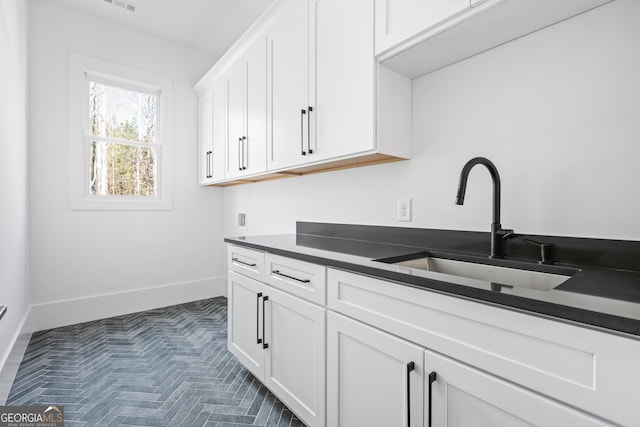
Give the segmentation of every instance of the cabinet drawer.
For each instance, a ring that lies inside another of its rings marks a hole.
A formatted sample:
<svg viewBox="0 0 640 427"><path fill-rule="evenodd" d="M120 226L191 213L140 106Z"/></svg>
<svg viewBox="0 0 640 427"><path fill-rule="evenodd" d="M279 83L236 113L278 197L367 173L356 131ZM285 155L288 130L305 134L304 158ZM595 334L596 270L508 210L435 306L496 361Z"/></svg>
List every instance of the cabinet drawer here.
<svg viewBox="0 0 640 427"><path fill-rule="evenodd" d="M627 378L640 378L640 365L634 360L640 352L640 341L490 305L334 269L328 269L328 307L430 349L586 411L624 425L640 425L640 413L637 409L635 383Z"/></svg>
<svg viewBox="0 0 640 427"><path fill-rule="evenodd" d="M324 306L326 299L326 267L320 265L297 260L267 253L265 257L266 266L265 270L266 282L272 286L304 299Z"/></svg>
<svg viewBox="0 0 640 427"><path fill-rule="evenodd" d="M228 268L239 273L260 281L264 281L264 252L233 245L228 245Z"/></svg>

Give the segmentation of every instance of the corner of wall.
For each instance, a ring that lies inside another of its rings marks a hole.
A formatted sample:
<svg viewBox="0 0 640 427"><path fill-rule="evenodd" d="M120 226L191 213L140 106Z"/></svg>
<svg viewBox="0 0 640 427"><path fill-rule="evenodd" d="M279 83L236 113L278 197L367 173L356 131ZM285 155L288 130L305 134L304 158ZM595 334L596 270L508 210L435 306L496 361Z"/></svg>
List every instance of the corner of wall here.
<svg viewBox="0 0 640 427"><path fill-rule="evenodd" d="M33 322L32 311L30 308L25 314L15 335L7 347L6 352L2 357L0 365L0 406L5 405L17 373L31 338L33 329Z"/></svg>

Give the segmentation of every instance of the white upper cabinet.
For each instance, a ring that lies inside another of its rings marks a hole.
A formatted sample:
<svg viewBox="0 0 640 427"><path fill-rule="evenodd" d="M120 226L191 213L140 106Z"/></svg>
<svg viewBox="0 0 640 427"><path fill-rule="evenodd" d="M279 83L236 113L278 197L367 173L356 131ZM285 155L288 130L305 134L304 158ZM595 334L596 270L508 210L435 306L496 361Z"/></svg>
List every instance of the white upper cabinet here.
<svg viewBox="0 0 640 427"><path fill-rule="evenodd" d="M230 178L239 176L244 174L244 160L243 155L244 141L246 137L245 130L245 73L246 65L244 62L237 65L227 78L227 90L228 96L227 100L228 116L228 139L227 144L226 177Z"/></svg>
<svg viewBox="0 0 640 427"><path fill-rule="evenodd" d="M209 184L224 179L225 175L226 118L226 91L224 81L220 80L215 83L212 89L208 90L200 96L199 101L199 180L200 184Z"/></svg>
<svg viewBox="0 0 640 427"><path fill-rule="evenodd" d="M227 83L228 109L225 178L213 184L225 185L334 169L401 160L410 158L411 83L409 79L377 63L374 48L374 3L370 0L278 0L199 82L195 90L222 76Z"/></svg>
<svg viewBox="0 0 640 427"><path fill-rule="evenodd" d="M375 60L373 48L373 5L370 0L355 0L347 2L336 0L311 0L301 3L282 19L280 24L269 34L271 85L270 91L272 110L270 116L271 127L269 161L269 170L297 166L376 149L375 126Z"/></svg>
<svg viewBox="0 0 640 427"><path fill-rule="evenodd" d="M410 127L410 82L405 79L388 79L386 70L378 71L374 49L374 4L369 0L310 0L299 3L280 19L279 23L269 33L270 106L270 125L268 169L298 168L334 160L342 161L364 155L384 155L407 159L410 155L408 135ZM393 105L402 115L380 117L377 107L384 99L384 90L396 93ZM381 137L388 128L393 128L393 144ZM383 131L376 133L376 125ZM401 137L406 132L407 139Z"/></svg>
<svg viewBox="0 0 640 427"><path fill-rule="evenodd" d="M315 68L315 101L312 116L315 120L315 142L311 143L313 151L310 157L312 161L332 158L364 152L376 149L375 120L376 68L373 31L374 9L371 0L317 0L315 6L316 37Z"/></svg>
<svg viewBox="0 0 640 427"><path fill-rule="evenodd" d="M376 27L375 32L376 54L379 54L441 23L470 8L471 0L375 0L376 12Z"/></svg>
<svg viewBox="0 0 640 427"><path fill-rule="evenodd" d="M308 155L309 149L309 127L310 117L307 113L311 106L310 89L310 44L309 18L310 6L309 1L301 1L281 17L277 25L268 33L270 85L269 89L271 110L269 116L269 142L268 165L269 170L284 168L302 163L305 159L300 157Z"/></svg>
<svg viewBox="0 0 640 427"><path fill-rule="evenodd" d="M613 0L409 0L376 0L376 54L385 66L410 78L414 78L464 59L599 6Z"/></svg>
<svg viewBox="0 0 640 427"><path fill-rule="evenodd" d="M207 92L199 98L199 183L206 184L212 181L212 176L213 140L213 96L212 92Z"/></svg>
<svg viewBox="0 0 640 427"><path fill-rule="evenodd" d="M227 78L228 115L227 173L225 178L232 178L266 171L266 109L267 105L266 94L267 86L266 63L266 47L265 40L261 39L256 44L240 62L232 69Z"/></svg>
<svg viewBox="0 0 640 427"><path fill-rule="evenodd" d="M225 175L225 160L227 133L227 99L225 80L221 79L214 84L213 93L213 133L212 131L213 141L212 152L210 156L211 160L210 180L214 182L224 179Z"/></svg>

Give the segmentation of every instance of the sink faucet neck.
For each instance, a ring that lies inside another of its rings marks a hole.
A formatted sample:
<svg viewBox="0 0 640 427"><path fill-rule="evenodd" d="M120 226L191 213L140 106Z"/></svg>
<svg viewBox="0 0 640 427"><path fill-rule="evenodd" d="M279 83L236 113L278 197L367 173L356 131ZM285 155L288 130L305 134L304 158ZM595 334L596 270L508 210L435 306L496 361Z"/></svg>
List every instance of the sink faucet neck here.
<svg viewBox="0 0 640 427"><path fill-rule="evenodd" d="M500 176L496 167L489 159L482 157L477 157L468 161L464 166L461 171L459 179L459 183L456 200L456 205L463 205L464 201L469 173L474 166L481 164L488 169L492 179L493 185L493 195L492 224L500 226L500 210L501 188Z"/></svg>
<svg viewBox="0 0 640 427"><path fill-rule="evenodd" d="M456 205L462 205L464 201L469 172L475 165L480 164L484 166L489 170L493 184L493 202L491 231L491 258L502 258L502 237L513 230L503 230L500 219L500 210L501 190L500 177L497 169L491 161L483 157L475 157L467 162L462 169L460 174L459 183L456 199Z"/></svg>

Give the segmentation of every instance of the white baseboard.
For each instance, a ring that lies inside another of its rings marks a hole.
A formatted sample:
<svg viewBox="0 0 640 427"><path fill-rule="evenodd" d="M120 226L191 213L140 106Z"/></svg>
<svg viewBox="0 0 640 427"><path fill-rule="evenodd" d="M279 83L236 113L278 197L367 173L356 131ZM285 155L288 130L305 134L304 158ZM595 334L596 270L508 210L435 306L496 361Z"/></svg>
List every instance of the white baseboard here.
<svg viewBox="0 0 640 427"><path fill-rule="evenodd" d="M30 309L25 314L21 322L19 329L13 339L6 348L6 354L0 355L4 360L0 359L0 407L5 405L15 378L32 335L32 310Z"/></svg>
<svg viewBox="0 0 640 427"><path fill-rule="evenodd" d="M226 296L227 290L227 284L225 276L221 276L195 281L172 284L117 293L97 295L89 297L51 302L32 306L33 318L33 330L38 331L101 319L132 313L220 296Z"/></svg>

